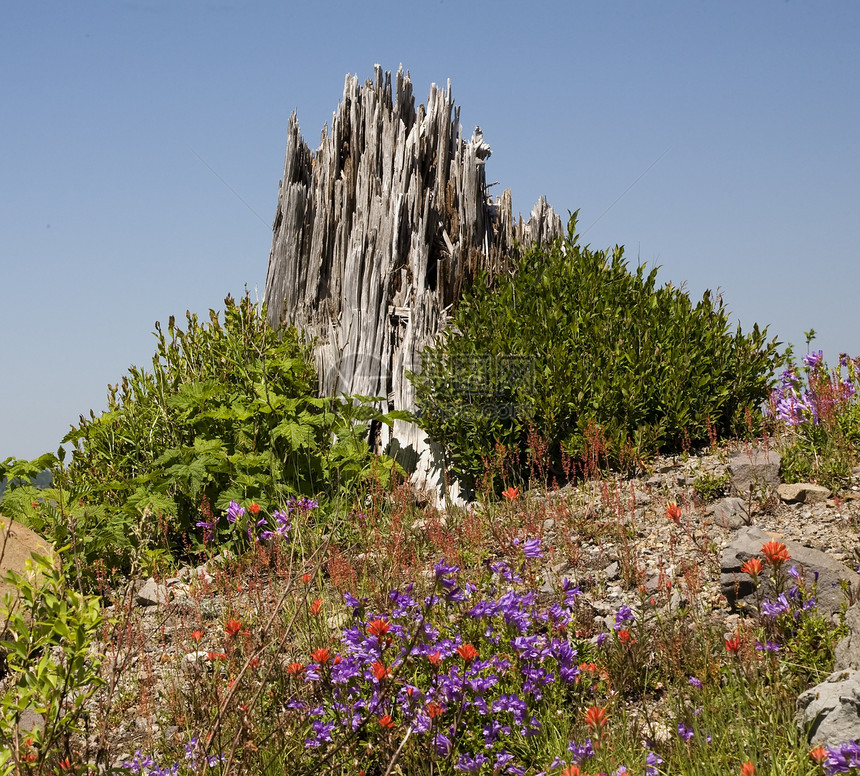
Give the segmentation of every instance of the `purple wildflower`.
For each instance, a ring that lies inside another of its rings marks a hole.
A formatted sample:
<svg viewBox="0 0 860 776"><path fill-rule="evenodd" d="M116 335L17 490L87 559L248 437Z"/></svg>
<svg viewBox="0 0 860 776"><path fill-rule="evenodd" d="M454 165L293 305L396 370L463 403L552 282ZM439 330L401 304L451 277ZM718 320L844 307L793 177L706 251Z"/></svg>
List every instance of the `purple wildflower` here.
<svg viewBox="0 0 860 776"><path fill-rule="evenodd" d="M778 596L777 600L772 602L768 599L766 599L762 602L761 607L762 612L766 617L774 618L789 611L790 605L784 593L782 593Z"/></svg>
<svg viewBox="0 0 860 776"><path fill-rule="evenodd" d="M690 685L697 689L702 689L703 685L701 681L697 678L691 675L688 680Z"/></svg>
<svg viewBox="0 0 860 776"><path fill-rule="evenodd" d="M661 757L652 751L650 751L646 757L646 761L645 776L657 776L658 772L657 766L663 763L665 761Z"/></svg>
<svg viewBox="0 0 860 776"><path fill-rule="evenodd" d="M525 541L522 546L522 550L525 558L532 559L542 558L541 541L540 537Z"/></svg>
<svg viewBox="0 0 860 776"><path fill-rule="evenodd" d="M764 645L759 641L755 641L755 646L756 650L761 651L767 651L778 652L780 649L780 645L776 642L769 640L768 639Z"/></svg>
<svg viewBox="0 0 860 776"><path fill-rule="evenodd" d="M821 364L823 357L823 351L819 350L811 353L807 353L803 358L803 361L806 366L813 369Z"/></svg>
<svg viewBox="0 0 860 776"><path fill-rule="evenodd" d="M828 756L823 765L826 774L847 773L853 770L860 768L860 744L853 740L835 747L828 747Z"/></svg>
<svg viewBox="0 0 860 776"><path fill-rule="evenodd" d="M677 728L679 737L681 737L685 742L689 742L693 738L694 734L693 730L682 723L679 723Z"/></svg>
<svg viewBox="0 0 860 776"><path fill-rule="evenodd" d="M622 605L616 613L615 618L615 623L613 627L616 631L625 629L626 623L631 622L635 619L633 612L627 605Z"/></svg>
<svg viewBox="0 0 860 776"><path fill-rule="evenodd" d="M234 523L245 514L245 508L240 506L235 500L231 500L230 504L227 511L227 519L230 523Z"/></svg>

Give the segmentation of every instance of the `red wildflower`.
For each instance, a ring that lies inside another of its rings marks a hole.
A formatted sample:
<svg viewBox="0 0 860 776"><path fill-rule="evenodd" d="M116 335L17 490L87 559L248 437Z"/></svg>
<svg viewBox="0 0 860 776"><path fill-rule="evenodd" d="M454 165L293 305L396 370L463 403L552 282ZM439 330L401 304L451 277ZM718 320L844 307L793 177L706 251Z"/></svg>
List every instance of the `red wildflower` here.
<svg viewBox="0 0 860 776"><path fill-rule="evenodd" d="M750 761L746 761L741 765L740 772L741 776L754 776L755 772L755 768L754 764Z"/></svg>
<svg viewBox="0 0 860 776"><path fill-rule="evenodd" d="M231 618L226 622L224 629L229 637L234 637L240 633L242 625L241 621Z"/></svg>
<svg viewBox="0 0 860 776"><path fill-rule="evenodd" d="M377 680L381 681L390 676L391 673L389 668L379 661L375 661L372 667L372 672L374 676Z"/></svg>
<svg viewBox="0 0 860 776"><path fill-rule="evenodd" d="M252 503L248 508L248 510L251 514L256 516L260 511L260 506L256 503Z"/></svg>
<svg viewBox="0 0 860 776"><path fill-rule="evenodd" d="M377 637L377 639L381 641L383 636L389 632L390 628L390 624L384 619L377 619L372 621L371 621L367 628L367 632L369 635Z"/></svg>
<svg viewBox="0 0 860 776"><path fill-rule="evenodd" d="M311 575L307 573L303 573L301 577L301 581L305 584L309 584L311 580Z"/></svg>
<svg viewBox="0 0 860 776"><path fill-rule="evenodd" d="M441 715L444 711L444 707L435 701L431 701L427 706L426 709L428 716L432 719L436 717Z"/></svg>
<svg viewBox="0 0 860 776"><path fill-rule="evenodd" d="M286 671L288 675L296 677L305 671L305 667L302 663L298 662L293 662L287 666Z"/></svg>
<svg viewBox="0 0 860 776"><path fill-rule="evenodd" d="M309 612L311 616L315 616L319 614L322 606L322 602L321 599L315 599L312 603L309 608Z"/></svg>
<svg viewBox="0 0 860 776"><path fill-rule="evenodd" d="M671 520L677 524L680 524L681 512L680 508L676 502L672 502L667 505L666 517Z"/></svg>
<svg viewBox="0 0 860 776"><path fill-rule="evenodd" d="M572 764L564 769L558 776L580 776L581 770L579 766L575 764Z"/></svg>
<svg viewBox="0 0 860 776"><path fill-rule="evenodd" d="M519 494L519 488L510 486L501 493L507 500L512 501L516 500Z"/></svg>
<svg viewBox="0 0 860 776"><path fill-rule="evenodd" d="M739 652L741 644L740 638L737 636L732 637L725 640L726 649L731 653L736 654Z"/></svg>
<svg viewBox="0 0 860 776"><path fill-rule="evenodd" d="M430 663L434 666L438 667L442 662L442 658L441 658L439 650L436 651L429 655L428 654L428 659Z"/></svg>
<svg viewBox="0 0 860 776"><path fill-rule="evenodd" d="M385 729L392 728L394 727L394 723L390 715L387 714L378 718L379 726Z"/></svg>
<svg viewBox="0 0 860 776"><path fill-rule="evenodd" d="M194 641L199 642L203 639L204 633L200 630L196 630L191 633L191 637Z"/></svg>
<svg viewBox="0 0 860 776"><path fill-rule="evenodd" d="M620 642L625 645L631 642L631 635L629 630L619 630L617 633Z"/></svg>
<svg viewBox="0 0 860 776"><path fill-rule="evenodd" d="M761 561L757 558L751 558L741 566L741 572L749 575L755 578L764 571L764 567Z"/></svg>
<svg viewBox="0 0 860 776"><path fill-rule="evenodd" d="M67 757L58 763L59 768L64 771L68 770L72 770L72 765L70 759Z"/></svg>
<svg viewBox="0 0 860 776"><path fill-rule="evenodd" d="M330 657L330 651L326 648L319 648L311 653L311 657L313 661L321 665L326 663Z"/></svg>
<svg viewBox="0 0 860 776"><path fill-rule="evenodd" d="M478 655L478 652L474 646L470 644L465 644L457 648L458 653L464 661L467 664L473 661Z"/></svg>
<svg viewBox="0 0 860 776"><path fill-rule="evenodd" d="M814 748L809 752L809 756L815 763L820 765L828 758L829 754L828 750L824 746L819 745Z"/></svg>
<svg viewBox="0 0 860 776"><path fill-rule="evenodd" d="M789 555L785 544L770 540L762 546L761 551L764 556L767 563L773 566L777 566L790 559L791 556Z"/></svg>
<svg viewBox="0 0 860 776"><path fill-rule="evenodd" d="M226 659L227 655L224 653L209 651L207 655L208 660L212 661L218 659Z"/></svg>
<svg viewBox="0 0 860 776"><path fill-rule="evenodd" d="M588 728L601 730L606 725L608 720L606 707L590 706L585 712L585 720Z"/></svg>

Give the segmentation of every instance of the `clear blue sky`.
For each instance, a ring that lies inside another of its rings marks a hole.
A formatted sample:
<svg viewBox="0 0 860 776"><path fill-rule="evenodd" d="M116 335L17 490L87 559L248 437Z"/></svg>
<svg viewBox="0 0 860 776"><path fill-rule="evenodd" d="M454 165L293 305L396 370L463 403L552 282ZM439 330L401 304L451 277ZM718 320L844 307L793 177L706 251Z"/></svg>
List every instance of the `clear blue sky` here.
<svg viewBox="0 0 860 776"><path fill-rule="evenodd" d="M0 96L3 116L0 149L0 268L3 357L0 369L0 460L52 451L79 414L104 408L107 383L117 382L131 363L150 363L154 321L220 307L226 293L263 292L288 118L293 109L312 148L340 98L346 73L369 79L374 64L410 70L418 101L425 100L430 83L451 81L466 135L479 123L493 151L486 176L513 190L515 208L526 213L542 193L561 214L581 208L581 229L586 229L665 151L669 151L584 237L595 247L625 244L630 261L662 264L661 281L685 282L693 295L718 287L744 329L757 322L802 351L804 330L814 327L829 362L841 351L860 354L857 305L860 277L860 4L854 0L719 0L606 0L549 2L286 2L148 0L95 2L7 0L0 11ZM202 157L262 219L253 213L196 156Z"/></svg>

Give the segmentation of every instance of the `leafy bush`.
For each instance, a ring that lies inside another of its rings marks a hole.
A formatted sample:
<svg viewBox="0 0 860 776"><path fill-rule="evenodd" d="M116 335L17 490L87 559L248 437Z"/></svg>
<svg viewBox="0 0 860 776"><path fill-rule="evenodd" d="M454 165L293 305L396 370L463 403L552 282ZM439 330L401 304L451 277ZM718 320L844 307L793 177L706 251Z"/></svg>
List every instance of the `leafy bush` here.
<svg viewBox="0 0 860 776"><path fill-rule="evenodd" d="M51 455L38 460L39 467L54 464L54 489L36 492L30 485L10 489L3 500L3 509L82 555L88 568L96 560L107 566L126 566L131 555L153 542L163 548L188 546L203 510L224 511L232 501L256 505L270 515L291 496L307 497L350 493L373 477L387 479L394 465L390 459L372 457L365 438L367 420L387 420L365 404L316 396L317 379L309 360L310 352L294 328L278 332L267 327L265 311L245 297L237 303L229 296L225 301L224 321L212 310L208 324L188 313L186 331L179 329L171 316L166 335L156 323L157 349L150 372L133 366L121 384L109 387L107 412L81 419L64 440L75 445L70 465L65 468ZM34 466L7 460L0 473L26 477Z"/></svg>
<svg viewBox="0 0 860 776"><path fill-rule="evenodd" d="M566 455L584 461L598 447L610 463L621 463L707 441L714 434L726 436L745 432L760 419L759 407L768 397L769 378L778 359L776 340L766 343L766 331L755 325L751 333L731 332L724 303L707 292L695 306L685 292L669 284L657 288L655 268L646 274L644 265L630 271L619 246L609 253L578 244L575 215L571 218L567 239L526 251L517 261L514 272L491 283L481 276L457 307L452 324L437 343L425 351L421 374L413 375L421 426L443 445L457 474L474 480L501 447L521 460L527 451L535 453L535 439L545 443L554 475L563 472Z"/></svg>
<svg viewBox="0 0 860 776"><path fill-rule="evenodd" d="M7 673L0 697L0 776L22 773L21 765L38 759L53 761L53 773L63 769L57 762L71 750L73 737L83 731L87 702L104 682L99 674L100 658L90 650L90 642L103 620L98 597L83 595L69 588L62 573L53 567L50 559L38 556L31 563L42 576L37 583L27 576L9 572L6 578L17 589L17 597L9 592L0 602L0 653L4 658L3 673ZM45 724L25 733L19 727L21 716L29 710L43 715ZM39 763L32 772L42 772Z"/></svg>

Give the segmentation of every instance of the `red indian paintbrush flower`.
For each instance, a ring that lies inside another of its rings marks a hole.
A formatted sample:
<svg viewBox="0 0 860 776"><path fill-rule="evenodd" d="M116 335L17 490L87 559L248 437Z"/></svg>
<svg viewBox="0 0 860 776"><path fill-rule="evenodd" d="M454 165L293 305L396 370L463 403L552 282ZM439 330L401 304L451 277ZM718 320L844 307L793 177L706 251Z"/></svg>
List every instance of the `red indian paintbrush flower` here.
<svg viewBox="0 0 860 776"><path fill-rule="evenodd" d="M741 765L740 772L741 776L754 776L755 772L755 768L754 764L750 761L746 761Z"/></svg>
<svg viewBox="0 0 860 776"><path fill-rule="evenodd" d="M442 662L442 658L438 649L431 654L427 656L429 661L434 667L438 667Z"/></svg>
<svg viewBox="0 0 860 776"><path fill-rule="evenodd" d="M428 716L432 719L444 713L444 707L435 701L431 701L431 702L427 704L426 709Z"/></svg>
<svg viewBox="0 0 860 776"><path fill-rule="evenodd" d="M382 637L390 631L390 625L385 619L377 619L372 621L371 621L367 628L367 632L369 635L377 637L377 639L382 640Z"/></svg>
<svg viewBox="0 0 860 776"><path fill-rule="evenodd" d="M204 633L200 630L196 630L191 633L191 637L194 641L199 642L203 639Z"/></svg>
<svg viewBox="0 0 860 776"><path fill-rule="evenodd" d="M326 648L320 648L311 652L311 657L313 661L321 665L325 664L329 660L330 656L330 651Z"/></svg>
<svg viewBox="0 0 860 776"><path fill-rule="evenodd" d="M741 644L740 638L737 636L730 637L732 638L725 639L725 643L727 651L733 654L737 654L740 650Z"/></svg>
<svg viewBox="0 0 860 776"><path fill-rule="evenodd" d="M385 729L394 727L394 723L390 715L387 714L377 718L380 726Z"/></svg>
<svg viewBox="0 0 860 776"><path fill-rule="evenodd" d="M741 566L741 572L749 575L755 578L763 572L764 567L760 559L756 558L751 558Z"/></svg>
<svg viewBox="0 0 860 776"><path fill-rule="evenodd" d="M474 646L470 644L465 644L457 648L457 652L466 663L470 663L472 661L478 656L478 652Z"/></svg>
<svg viewBox="0 0 860 776"><path fill-rule="evenodd" d="M671 520L677 524L680 524L681 512L681 508L674 502L672 502L667 505L666 515L667 519Z"/></svg>
<svg viewBox="0 0 860 776"><path fill-rule="evenodd" d="M820 745L814 748L809 752L809 756L816 764L820 765L828 758L829 754L828 750Z"/></svg>
<svg viewBox="0 0 860 776"><path fill-rule="evenodd" d="M229 637L234 637L240 633L242 625L240 620L235 619L231 618L226 623L224 629Z"/></svg>
<svg viewBox="0 0 860 776"><path fill-rule="evenodd" d="M778 566L782 563L790 559L791 556L789 555L785 544L770 540L762 546L761 551L764 556L767 563L773 566Z"/></svg>
<svg viewBox="0 0 860 776"><path fill-rule="evenodd" d="M305 671L305 667L302 663L298 662L293 662L287 666L286 670L287 674L291 676L296 677L300 675Z"/></svg>
<svg viewBox="0 0 860 776"><path fill-rule="evenodd" d="M372 672L375 678L379 681L383 680L391 675L390 669L382 663L378 661L375 661L372 667Z"/></svg>
<svg viewBox="0 0 860 776"><path fill-rule="evenodd" d="M516 500L519 494L519 488L510 486L501 493L507 500L512 501Z"/></svg>
<svg viewBox="0 0 860 776"><path fill-rule="evenodd" d="M312 617L318 615L322 607L322 603L321 599L315 599L312 603L309 608L309 613Z"/></svg>
<svg viewBox="0 0 860 776"><path fill-rule="evenodd" d="M587 726L591 729L601 730L607 724L608 718L606 707L590 706L585 712L585 719Z"/></svg>

